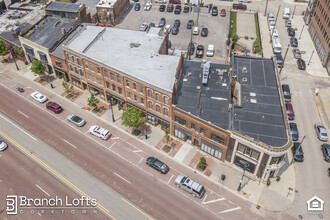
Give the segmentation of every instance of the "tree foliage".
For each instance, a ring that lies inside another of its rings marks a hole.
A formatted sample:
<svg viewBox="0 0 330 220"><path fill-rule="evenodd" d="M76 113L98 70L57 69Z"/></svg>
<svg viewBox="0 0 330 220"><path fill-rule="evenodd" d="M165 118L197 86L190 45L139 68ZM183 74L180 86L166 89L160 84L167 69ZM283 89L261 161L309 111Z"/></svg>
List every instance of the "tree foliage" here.
<svg viewBox="0 0 330 220"><path fill-rule="evenodd" d="M33 72L39 75L40 75L40 76L45 74L46 66L44 66L40 60L35 60L32 65L30 69Z"/></svg>
<svg viewBox="0 0 330 220"><path fill-rule="evenodd" d="M165 132L166 145L167 144L173 139L170 137L170 136L168 128Z"/></svg>
<svg viewBox="0 0 330 220"><path fill-rule="evenodd" d="M23 51L22 47L20 47L14 46L14 48L17 54L21 56L24 55L24 49Z"/></svg>
<svg viewBox="0 0 330 220"><path fill-rule="evenodd" d="M98 104L100 100L95 97L94 93L91 93L90 99L89 97L88 100L88 104L87 105L91 107L97 108L97 104Z"/></svg>
<svg viewBox="0 0 330 220"><path fill-rule="evenodd" d="M232 40L235 44L237 42L239 37L238 36L236 33L233 37L232 35Z"/></svg>
<svg viewBox="0 0 330 220"><path fill-rule="evenodd" d="M5 55L9 54L9 52L5 42L2 40L0 40L0 54L1 56L5 56Z"/></svg>
<svg viewBox="0 0 330 220"><path fill-rule="evenodd" d="M128 107L123 113L121 118L122 120L122 124L127 127L138 129L145 123L145 119L143 117L142 112L137 109L133 107Z"/></svg>
<svg viewBox="0 0 330 220"><path fill-rule="evenodd" d="M62 85L64 89L67 94L71 93L73 91L73 87L72 83L71 85L68 83L64 81L63 80Z"/></svg>
<svg viewBox="0 0 330 220"><path fill-rule="evenodd" d="M200 161L198 164L198 165L203 171L205 169L207 164L206 165L206 160L203 156L202 158L201 156Z"/></svg>

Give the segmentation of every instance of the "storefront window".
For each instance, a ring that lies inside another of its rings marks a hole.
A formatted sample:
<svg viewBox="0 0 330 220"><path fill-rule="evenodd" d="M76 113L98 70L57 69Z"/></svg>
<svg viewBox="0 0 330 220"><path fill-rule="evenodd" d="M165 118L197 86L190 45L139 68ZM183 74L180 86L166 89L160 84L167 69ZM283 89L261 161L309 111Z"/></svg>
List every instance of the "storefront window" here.
<svg viewBox="0 0 330 220"><path fill-rule="evenodd" d="M175 116L175 121L182 125L186 126L186 120L183 119L177 116Z"/></svg>
<svg viewBox="0 0 330 220"><path fill-rule="evenodd" d="M224 139L214 134L211 134L211 139L223 145L224 143Z"/></svg>

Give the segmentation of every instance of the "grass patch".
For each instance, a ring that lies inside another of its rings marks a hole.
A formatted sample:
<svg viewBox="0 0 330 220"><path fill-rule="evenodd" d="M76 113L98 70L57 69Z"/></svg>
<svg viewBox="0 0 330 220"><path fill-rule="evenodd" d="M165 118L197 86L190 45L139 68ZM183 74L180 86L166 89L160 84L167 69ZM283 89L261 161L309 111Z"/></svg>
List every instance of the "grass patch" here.
<svg viewBox="0 0 330 220"><path fill-rule="evenodd" d="M232 38L235 34L236 36L237 30L237 12L233 12L232 10L231 14L230 29L230 35Z"/></svg>
<svg viewBox="0 0 330 220"><path fill-rule="evenodd" d="M260 52L262 48L261 43L260 31L259 27L258 14L256 13L254 14L255 18L255 22L256 30L257 38L254 43L253 46L253 47L255 51L255 52L259 53Z"/></svg>

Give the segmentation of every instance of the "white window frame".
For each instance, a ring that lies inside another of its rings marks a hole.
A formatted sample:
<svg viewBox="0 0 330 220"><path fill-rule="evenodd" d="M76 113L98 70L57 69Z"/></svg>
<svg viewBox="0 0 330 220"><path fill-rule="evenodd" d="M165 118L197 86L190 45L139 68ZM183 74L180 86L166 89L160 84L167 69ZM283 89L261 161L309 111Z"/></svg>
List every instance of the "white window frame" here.
<svg viewBox="0 0 330 220"><path fill-rule="evenodd" d="M163 107L163 113L165 116L168 116L168 114L167 115L165 113L165 109L168 111L166 112L169 113L169 109L167 107Z"/></svg>
<svg viewBox="0 0 330 220"><path fill-rule="evenodd" d="M152 98L153 92L153 90L149 88L147 90L147 97ZM149 96L149 91L151 91L151 96Z"/></svg>
<svg viewBox="0 0 330 220"><path fill-rule="evenodd" d="M159 112L159 114L161 110L161 106L159 104L155 104L156 106L156 112ZM159 107L159 111L157 111L157 105Z"/></svg>
<svg viewBox="0 0 330 220"><path fill-rule="evenodd" d="M169 102L169 97L167 95L163 95L164 102L167 106ZM167 98L167 102L165 102L166 99L164 98Z"/></svg>
<svg viewBox="0 0 330 220"><path fill-rule="evenodd" d="M149 100L148 101L148 108L153 109L153 103L154 105L153 101ZM152 103L152 108L150 108L149 103Z"/></svg>

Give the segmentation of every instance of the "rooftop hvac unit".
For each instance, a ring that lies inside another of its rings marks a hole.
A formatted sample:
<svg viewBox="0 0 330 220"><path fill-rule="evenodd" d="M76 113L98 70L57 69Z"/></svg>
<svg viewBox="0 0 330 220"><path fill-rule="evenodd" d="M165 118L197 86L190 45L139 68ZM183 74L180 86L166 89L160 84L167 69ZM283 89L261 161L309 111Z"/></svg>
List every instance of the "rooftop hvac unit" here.
<svg viewBox="0 0 330 220"><path fill-rule="evenodd" d="M243 84L247 84L247 78L242 78L242 82Z"/></svg>
<svg viewBox="0 0 330 220"><path fill-rule="evenodd" d="M247 73L247 68L245 67L243 67L242 70L243 73Z"/></svg>
<svg viewBox="0 0 330 220"><path fill-rule="evenodd" d="M203 66L203 74L202 81L203 85L207 85L210 72L211 66L212 61L211 63L211 61L207 61Z"/></svg>
<svg viewBox="0 0 330 220"><path fill-rule="evenodd" d="M256 97L256 93L250 92L250 97Z"/></svg>
<svg viewBox="0 0 330 220"><path fill-rule="evenodd" d="M250 103L252 104L256 104L257 102L257 100L255 99L250 99Z"/></svg>

